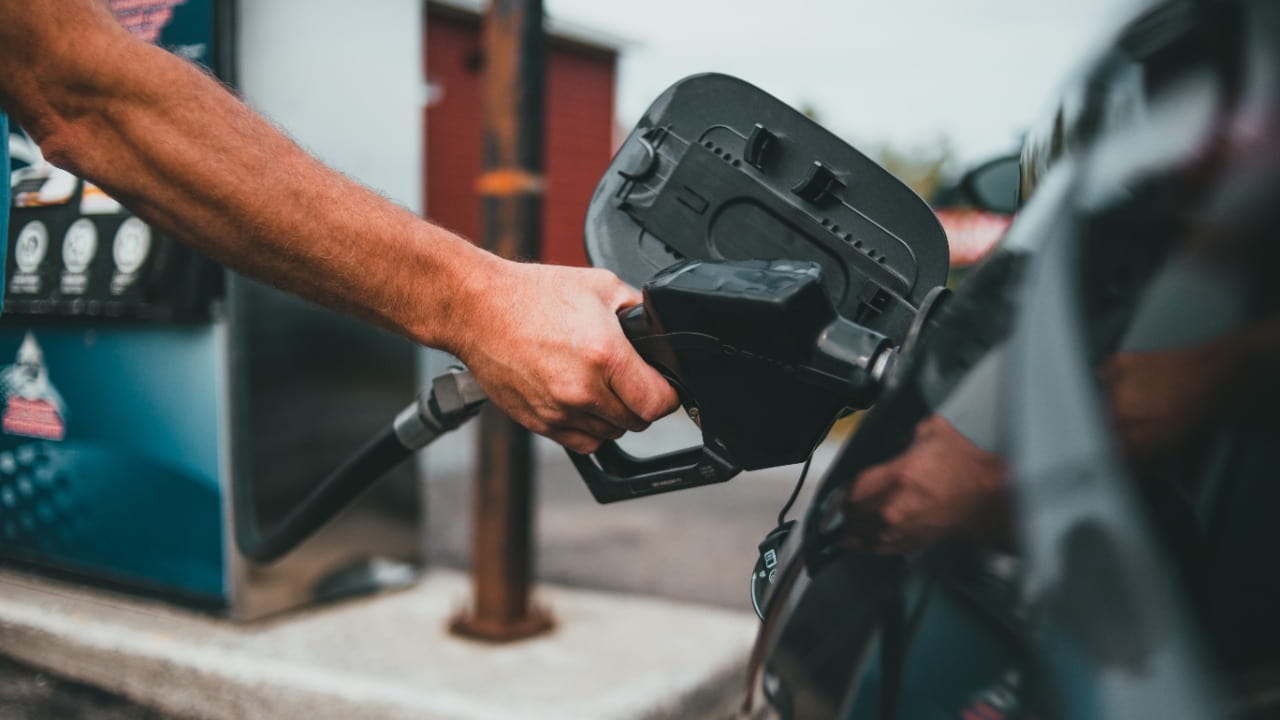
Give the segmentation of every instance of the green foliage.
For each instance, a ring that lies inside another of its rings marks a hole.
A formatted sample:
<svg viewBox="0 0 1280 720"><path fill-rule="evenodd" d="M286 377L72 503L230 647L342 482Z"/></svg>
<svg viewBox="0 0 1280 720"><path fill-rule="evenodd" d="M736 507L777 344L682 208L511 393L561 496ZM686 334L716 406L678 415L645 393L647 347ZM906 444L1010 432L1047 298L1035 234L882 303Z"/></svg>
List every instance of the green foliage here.
<svg viewBox="0 0 1280 720"><path fill-rule="evenodd" d="M896 147L888 143L881 143L877 149L870 153L873 159L914 190L917 194L926 199L932 198L946 179L954 160L954 152L950 142L944 137L932 143L907 147Z"/></svg>

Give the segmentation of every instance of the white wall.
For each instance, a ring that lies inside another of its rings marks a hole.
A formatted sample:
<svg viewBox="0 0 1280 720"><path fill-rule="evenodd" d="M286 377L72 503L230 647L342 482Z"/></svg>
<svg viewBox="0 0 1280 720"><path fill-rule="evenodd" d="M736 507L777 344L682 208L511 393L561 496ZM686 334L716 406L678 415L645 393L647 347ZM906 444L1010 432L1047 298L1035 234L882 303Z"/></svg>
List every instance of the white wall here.
<svg viewBox="0 0 1280 720"><path fill-rule="evenodd" d="M239 84L248 103L294 137L301 145L328 164L416 212L421 212L424 80L422 71L424 26L421 0L376 0L368 3L349 0L240 0L239 5Z"/></svg>

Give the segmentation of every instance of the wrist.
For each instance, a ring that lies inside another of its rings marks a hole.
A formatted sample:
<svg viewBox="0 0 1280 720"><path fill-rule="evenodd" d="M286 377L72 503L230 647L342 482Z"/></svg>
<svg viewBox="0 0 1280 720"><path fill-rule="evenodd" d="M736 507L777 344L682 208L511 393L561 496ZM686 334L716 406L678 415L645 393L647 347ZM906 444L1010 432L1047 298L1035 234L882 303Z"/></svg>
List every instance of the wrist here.
<svg viewBox="0 0 1280 720"><path fill-rule="evenodd" d="M448 352L459 357L467 356L476 339L485 332L492 311L486 309L499 290L497 286L499 279L508 275L504 267L508 262L460 237L436 227L431 227L432 232L446 236L428 238L429 252L445 256L445 260L419 276L414 284L418 289L408 295L407 305L410 316L406 324L406 333L421 344Z"/></svg>

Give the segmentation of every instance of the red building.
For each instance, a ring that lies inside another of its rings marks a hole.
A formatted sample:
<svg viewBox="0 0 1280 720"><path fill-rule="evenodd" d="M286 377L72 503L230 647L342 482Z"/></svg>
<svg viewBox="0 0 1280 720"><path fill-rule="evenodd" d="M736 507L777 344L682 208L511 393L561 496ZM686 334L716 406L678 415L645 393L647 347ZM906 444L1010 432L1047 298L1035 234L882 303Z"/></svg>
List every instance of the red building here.
<svg viewBox="0 0 1280 720"><path fill-rule="evenodd" d="M581 33L558 32L553 28L548 42L545 135L545 193L542 262L586 265L581 233L587 205L598 181L612 157L617 46ZM480 203L475 184L482 171L481 85L483 61L480 12L465 3L428 2L425 51L429 94L426 111L424 208L431 220L471 238L480 237Z"/></svg>

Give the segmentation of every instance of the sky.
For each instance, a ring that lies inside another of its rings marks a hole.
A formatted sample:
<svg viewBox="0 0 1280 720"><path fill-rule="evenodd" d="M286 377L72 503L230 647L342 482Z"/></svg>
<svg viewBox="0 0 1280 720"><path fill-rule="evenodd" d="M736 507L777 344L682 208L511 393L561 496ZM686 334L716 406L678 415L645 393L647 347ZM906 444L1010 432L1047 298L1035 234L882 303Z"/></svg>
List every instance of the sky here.
<svg viewBox="0 0 1280 720"><path fill-rule="evenodd" d="M706 71L724 72L746 79L794 106L814 108L820 123L864 149L886 141L903 150L936 148L945 140L962 166L1017 149L1020 133L1048 110L1057 89L1080 60L1109 37L1131 10L1136 0L668 0L621 2L606 0L544 0L548 17L612 35L625 41L620 67L617 111L620 122L629 128L662 90L683 76Z"/></svg>

